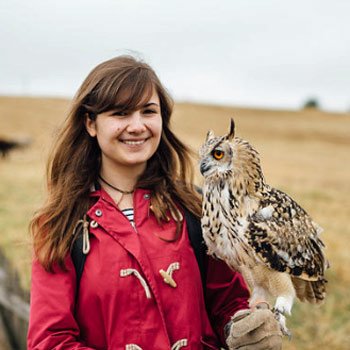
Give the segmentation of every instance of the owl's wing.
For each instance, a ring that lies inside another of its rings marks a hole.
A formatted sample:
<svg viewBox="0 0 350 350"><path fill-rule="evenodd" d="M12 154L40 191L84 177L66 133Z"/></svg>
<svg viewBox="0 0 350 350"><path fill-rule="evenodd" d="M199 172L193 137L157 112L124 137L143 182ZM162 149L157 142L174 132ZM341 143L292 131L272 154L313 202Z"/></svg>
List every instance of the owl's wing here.
<svg viewBox="0 0 350 350"><path fill-rule="evenodd" d="M253 214L249 217L246 235L249 244L254 250L258 259L272 269L283 272L287 272L296 277L311 281L315 281L323 278L326 265L323 249L324 245L319 236L321 229L297 203L285 193L276 189L269 188L266 194L261 201L260 208Z"/></svg>

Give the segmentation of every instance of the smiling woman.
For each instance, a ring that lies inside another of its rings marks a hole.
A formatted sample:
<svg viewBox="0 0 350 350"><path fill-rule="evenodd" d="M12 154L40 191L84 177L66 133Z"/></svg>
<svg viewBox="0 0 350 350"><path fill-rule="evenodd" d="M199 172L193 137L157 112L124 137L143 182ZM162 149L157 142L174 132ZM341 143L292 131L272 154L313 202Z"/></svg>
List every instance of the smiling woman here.
<svg viewBox="0 0 350 350"><path fill-rule="evenodd" d="M157 93L154 90L152 94L147 100L147 94L142 98L146 100L146 104L142 104L132 111L109 111L96 115L88 114L85 121L87 130L91 137L96 137L101 150L101 167L100 172L104 179L112 180L126 188L132 188L136 182L136 179L143 173L146 168L146 163L156 151L160 142L162 129L162 122L159 98ZM125 178L121 175L126 172L134 174L133 176Z"/></svg>
<svg viewBox="0 0 350 350"><path fill-rule="evenodd" d="M201 200L192 183L192 170L189 150L172 132L169 125L172 108L172 100L149 65L128 56L121 56L102 63L89 74L74 99L70 113L57 139L48 164L47 201L31 222L35 256L33 261L28 349L149 349L156 350L173 349L218 349L225 344L224 328L236 311L247 308L249 294L242 277L221 262L208 257L203 249L199 218L201 210ZM79 226L83 228L83 252L86 256L83 272L75 268L70 251L77 248L75 242Z"/></svg>

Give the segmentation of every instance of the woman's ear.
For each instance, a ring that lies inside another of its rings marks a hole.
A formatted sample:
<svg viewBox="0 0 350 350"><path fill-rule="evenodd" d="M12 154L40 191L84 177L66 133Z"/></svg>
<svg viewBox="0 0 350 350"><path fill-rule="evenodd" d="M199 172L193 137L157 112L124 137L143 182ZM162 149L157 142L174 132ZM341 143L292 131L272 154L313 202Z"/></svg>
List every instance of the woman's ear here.
<svg viewBox="0 0 350 350"><path fill-rule="evenodd" d="M91 119L88 113L86 113L85 116L85 122L84 120L85 126L87 131L91 137L95 137L97 133L96 130L96 120Z"/></svg>

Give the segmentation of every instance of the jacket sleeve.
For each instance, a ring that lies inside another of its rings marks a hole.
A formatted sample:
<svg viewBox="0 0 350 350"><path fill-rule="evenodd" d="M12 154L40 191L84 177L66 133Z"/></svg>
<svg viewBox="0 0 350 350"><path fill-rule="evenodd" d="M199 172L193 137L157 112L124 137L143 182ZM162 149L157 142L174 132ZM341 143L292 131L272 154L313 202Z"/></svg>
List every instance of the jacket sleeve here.
<svg viewBox="0 0 350 350"><path fill-rule="evenodd" d="M28 350L39 350L54 349L58 350L69 349L73 350L80 349L93 349L78 341L79 335L79 327L74 317L76 281L75 269L69 256L66 261L67 271L55 267L52 273L46 271L36 259L33 260L32 269L30 312L29 326L27 338L27 346Z"/></svg>
<svg viewBox="0 0 350 350"><path fill-rule="evenodd" d="M241 274L232 270L221 260L217 260L209 256L208 257L207 264L206 293L205 291L207 309L211 322L213 328L217 334L223 345L226 345L224 333L224 328L234 314L239 310L249 308L248 300L250 296L248 288Z"/></svg>

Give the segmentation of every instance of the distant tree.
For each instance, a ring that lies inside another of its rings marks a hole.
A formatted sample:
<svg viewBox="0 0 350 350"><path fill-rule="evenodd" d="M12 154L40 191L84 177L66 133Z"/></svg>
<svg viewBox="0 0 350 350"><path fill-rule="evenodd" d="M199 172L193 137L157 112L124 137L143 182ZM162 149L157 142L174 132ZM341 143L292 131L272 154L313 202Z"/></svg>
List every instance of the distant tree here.
<svg viewBox="0 0 350 350"><path fill-rule="evenodd" d="M311 98L307 100L306 101L303 106L304 109L319 109L320 107L319 101L315 98Z"/></svg>

